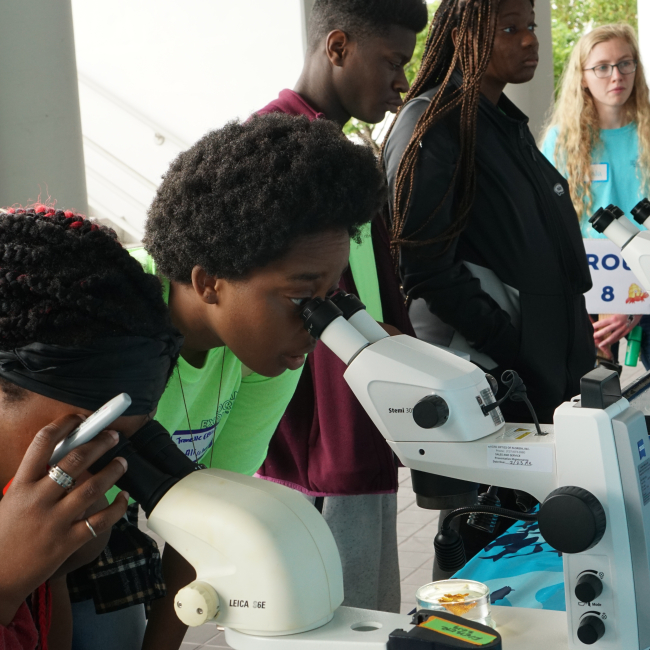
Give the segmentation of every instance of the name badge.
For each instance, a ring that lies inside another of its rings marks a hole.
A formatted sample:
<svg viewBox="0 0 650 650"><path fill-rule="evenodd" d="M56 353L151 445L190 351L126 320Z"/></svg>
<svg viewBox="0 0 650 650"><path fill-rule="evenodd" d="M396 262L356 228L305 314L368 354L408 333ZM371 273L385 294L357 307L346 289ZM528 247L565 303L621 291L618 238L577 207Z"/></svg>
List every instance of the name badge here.
<svg viewBox="0 0 650 650"><path fill-rule="evenodd" d="M599 163L597 164L591 164L591 176L592 182L605 182L609 181L609 163Z"/></svg>

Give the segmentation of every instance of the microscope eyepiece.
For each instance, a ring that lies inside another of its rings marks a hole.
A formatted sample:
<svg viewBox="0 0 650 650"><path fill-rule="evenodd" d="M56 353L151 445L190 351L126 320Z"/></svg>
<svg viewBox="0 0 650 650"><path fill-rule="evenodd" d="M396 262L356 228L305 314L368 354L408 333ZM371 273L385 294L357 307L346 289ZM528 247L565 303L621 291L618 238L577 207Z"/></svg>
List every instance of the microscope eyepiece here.
<svg viewBox="0 0 650 650"><path fill-rule="evenodd" d="M637 223L643 225L650 216L650 200L647 198L643 198L631 211L631 213Z"/></svg>
<svg viewBox="0 0 650 650"><path fill-rule="evenodd" d="M330 300L317 297L306 303L301 312L305 328L313 338L320 340L348 366L359 352L370 344L369 340L365 337L350 323L343 316L343 312ZM363 310L358 314L364 314Z"/></svg>
<svg viewBox="0 0 650 650"><path fill-rule="evenodd" d="M606 209L610 211L617 219L621 217L625 216L623 210L622 210L617 206L613 204L609 204Z"/></svg>
<svg viewBox="0 0 650 650"><path fill-rule="evenodd" d="M589 222L596 231L602 234L608 226L621 216L610 209L616 206L609 206L606 208L600 208L589 220Z"/></svg>
<svg viewBox="0 0 650 650"><path fill-rule="evenodd" d="M156 420L151 420L137 431L129 440L136 450L142 457L161 471L179 480L193 472L204 468L184 454L175 443L167 430Z"/></svg>
<svg viewBox="0 0 650 650"><path fill-rule="evenodd" d="M367 308L358 297L352 294L349 294L343 291L339 291L329 298L341 311L345 319L348 320L355 314Z"/></svg>
<svg viewBox="0 0 650 650"><path fill-rule="evenodd" d="M320 339L321 335L328 326L338 317L343 316L343 312L330 300L316 297L305 304L301 312L301 317L304 323L304 327L314 339Z"/></svg>
<svg viewBox="0 0 650 650"><path fill-rule="evenodd" d="M119 456L123 457L128 462L128 468L125 474L115 483L120 489L125 490L141 505L147 517L149 516L162 497L177 483L178 479L159 469L139 454L130 441L123 434L119 432L119 442L92 465L89 469L91 473L95 474L105 467L110 461Z"/></svg>

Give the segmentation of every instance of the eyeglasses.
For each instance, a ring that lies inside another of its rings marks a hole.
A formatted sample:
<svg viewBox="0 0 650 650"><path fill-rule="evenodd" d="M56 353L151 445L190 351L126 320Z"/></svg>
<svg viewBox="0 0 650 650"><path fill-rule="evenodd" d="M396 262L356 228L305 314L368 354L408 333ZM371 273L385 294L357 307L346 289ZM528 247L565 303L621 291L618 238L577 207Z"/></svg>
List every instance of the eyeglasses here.
<svg viewBox="0 0 650 650"><path fill-rule="evenodd" d="M617 68L621 74L626 75L630 74L636 71L637 67L637 61L633 60L625 60L615 64L601 64L592 68L586 69L585 70L592 70L597 78L608 78L612 76L614 68Z"/></svg>

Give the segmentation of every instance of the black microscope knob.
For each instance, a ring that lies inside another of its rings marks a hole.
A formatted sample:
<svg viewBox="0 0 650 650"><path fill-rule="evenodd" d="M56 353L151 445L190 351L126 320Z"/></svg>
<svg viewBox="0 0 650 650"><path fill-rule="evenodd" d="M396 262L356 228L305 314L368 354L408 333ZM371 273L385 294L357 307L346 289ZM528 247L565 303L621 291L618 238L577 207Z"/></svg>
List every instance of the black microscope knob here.
<svg viewBox="0 0 650 650"><path fill-rule="evenodd" d="M606 529L606 516L603 508L598 499L590 492L582 488L571 486L565 486L557 489L550 493L540 507L538 518L539 529L542 536L554 549L564 553L579 553L594 547L602 538Z"/></svg>
<svg viewBox="0 0 650 650"><path fill-rule="evenodd" d="M605 634L605 625L599 617L595 615L590 615L584 617L580 622L577 633L578 638L583 644L590 645L595 643Z"/></svg>
<svg viewBox="0 0 650 650"><path fill-rule="evenodd" d="M445 400L437 395L430 395L423 398L417 403L413 409L413 418L417 425L426 429L436 428L445 424L449 417L449 409Z"/></svg>
<svg viewBox="0 0 650 650"><path fill-rule="evenodd" d="M574 592L579 601L585 603L589 603L596 600L601 594L603 589L603 585L600 579L596 575L589 573L585 573L580 576L575 587Z"/></svg>

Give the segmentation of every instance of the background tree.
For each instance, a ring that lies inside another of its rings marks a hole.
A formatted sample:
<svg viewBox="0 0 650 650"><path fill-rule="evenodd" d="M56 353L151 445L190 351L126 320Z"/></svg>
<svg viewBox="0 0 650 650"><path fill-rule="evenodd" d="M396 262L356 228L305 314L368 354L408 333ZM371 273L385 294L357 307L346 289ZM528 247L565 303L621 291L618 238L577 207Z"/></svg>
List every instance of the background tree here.
<svg viewBox="0 0 650 650"><path fill-rule="evenodd" d="M606 24L620 22L626 22L638 30L637 0L552 0L552 28L555 86L557 91L559 79L574 46L581 36L596 27Z"/></svg>
<svg viewBox="0 0 650 650"><path fill-rule="evenodd" d="M387 125L391 122L394 116L389 114L384 122L374 125L363 122L353 118L344 126L344 133L349 136L355 136L373 148L373 149L378 156L380 152L380 143ZM413 81L419 68L424 53L424 49L428 32L428 27L418 34L415 49L412 59L406 67L405 72L410 85ZM429 25L440 3L440 0L436 0L433 2L428 2Z"/></svg>
<svg viewBox="0 0 650 650"><path fill-rule="evenodd" d="M557 90L559 79L574 46L580 37L592 29L601 25L625 21L638 30L637 0L552 0L552 31L555 86ZM373 125L352 118L344 128L344 132L350 136L354 136L370 146L379 155L381 141L387 125L394 118L390 114L385 121L379 124ZM418 34L413 57L405 70L408 81L412 83L419 68L424 51L428 28ZM429 24L441 1L428 2Z"/></svg>

